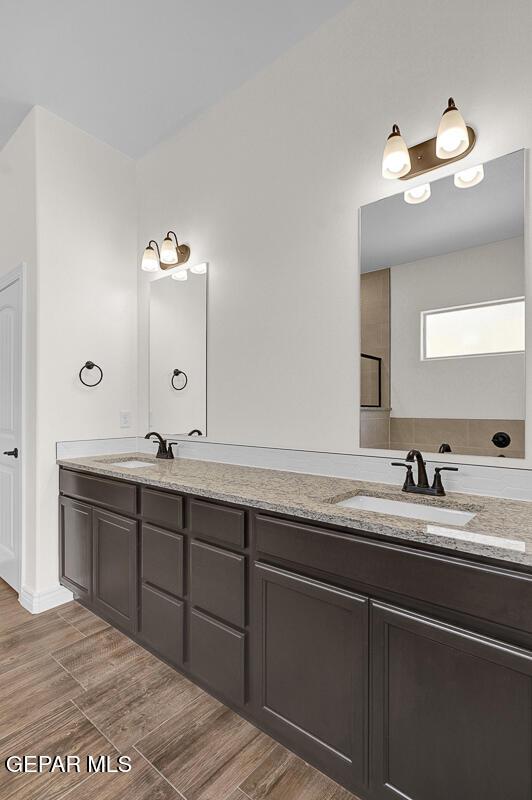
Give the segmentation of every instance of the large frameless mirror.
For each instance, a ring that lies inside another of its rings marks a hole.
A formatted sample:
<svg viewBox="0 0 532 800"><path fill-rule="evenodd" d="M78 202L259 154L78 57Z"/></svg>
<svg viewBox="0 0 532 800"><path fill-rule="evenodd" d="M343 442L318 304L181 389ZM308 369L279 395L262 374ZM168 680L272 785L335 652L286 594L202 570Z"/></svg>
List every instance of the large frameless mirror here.
<svg viewBox="0 0 532 800"><path fill-rule="evenodd" d="M206 350L207 330L207 273L197 274L188 270L161 276L150 283L149 318L149 404L150 428L168 436L207 436L207 354Z"/></svg>
<svg viewBox="0 0 532 800"><path fill-rule="evenodd" d="M360 447L405 451L413 447L430 453L525 458L525 311L524 210L525 184L524 151L518 151L479 166L363 207L360 214L361 262Z"/></svg>

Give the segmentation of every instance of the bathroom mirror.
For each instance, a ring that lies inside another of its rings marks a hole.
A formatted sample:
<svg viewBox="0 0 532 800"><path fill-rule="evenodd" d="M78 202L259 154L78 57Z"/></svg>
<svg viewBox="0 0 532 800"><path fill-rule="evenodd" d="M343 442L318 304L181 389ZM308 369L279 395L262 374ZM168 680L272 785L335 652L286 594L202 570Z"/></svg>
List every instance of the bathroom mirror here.
<svg viewBox="0 0 532 800"><path fill-rule="evenodd" d="M484 163L480 168L430 182L407 198L403 192L363 207L360 213L360 262L361 280L360 447L407 452L412 446L425 452L520 458L525 457L525 299L524 228L525 164L523 150Z"/></svg>
<svg viewBox="0 0 532 800"><path fill-rule="evenodd" d="M206 358L207 308L207 273L197 274L191 270L172 270L170 274L164 274L150 283L149 314L149 402L150 428L168 436L207 436L206 390L207 372ZM173 279L185 275L185 280Z"/></svg>

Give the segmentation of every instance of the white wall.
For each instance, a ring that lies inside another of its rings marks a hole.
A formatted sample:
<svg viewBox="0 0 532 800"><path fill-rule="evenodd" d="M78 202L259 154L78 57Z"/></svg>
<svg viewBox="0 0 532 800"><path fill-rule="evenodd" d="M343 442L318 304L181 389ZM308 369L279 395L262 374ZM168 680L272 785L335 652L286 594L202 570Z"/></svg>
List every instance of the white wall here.
<svg viewBox="0 0 532 800"><path fill-rule="evenodd" d="M25 295L24 299L25 351L24 391L25 399L21 452L25 501L22 513L23 560L22 569L22 583L33 585L35 581L35 562L33 555L35 548L35 436L36 402L35 367L36 351L36 273L37 255L36 232L36 114L33 110L27 116L0 153L0 276L10 272L21 264L25 263Z"/></svg>
<svg viewBox="0 0 532 800"><path fill-rule="evenodd" d="M191 246L193 260L210 262L209 321L209 437L218 441L337 451L353 450L358 439L358 347L357 208L402 188L379 177L382 147L393 122L398 122L411 144L434 135L448 96L452 94L478 133L478 145L462 166L495 157L532 143L532 109L530 99L532 5L526 0L512 0L511 4L426 0L357 2L264 71L140 161L138 168L140 196L140 250L150 237L161 238L170 226ZM141 389L147 383L145 357L141 361ZM141 393L141 419L147 420L146 396ZM146 298L141 296L141 325L145 325ZM438 177L457 169L451 166L439 171ZM231 375L231 392L227 391L227 375Z"/></svg>
<svg viewBox="0 0 532 800"><path fill-rule="evenodd" d="M186 282L176 281L169 276L152 281L150 287L150 411L149 428L165 435L187 435L192 429L199 429L206 436L206 328L207 276L189 273ZM186 373L188 380L183 390L175 390L170 383L175 367Z"/></svg>
<svg viewBox="0 0 532 800"><path fill-rule="evenodd" d="M516 238L391 267L390 273L391 339L391 415L396 417L488 419L525 419L525 372L524 355L516 354L431 361L423 361L420 357L420 316L422 311L521 296L525 291L523 239Z"/></svg>
<svg viewBox="0 0 532 800"><path fill-rule="evenodd" d="M39 593L52 590L58 581L57 510L58 472L55 462L55 444L58 439L107 437L126 435L136 429L137 365L137 338L135 169L130 159L39 107L36 111L37 129L37 239L38 261L37 336L37 412L36 489L37 515L35 556L38 567L34 589ZM104 381L95 389L84 388L78 380L79 369L88 359L98 363L104 369ZM133 416L131 431L120 429L119 410L130 410Z"/></svg>

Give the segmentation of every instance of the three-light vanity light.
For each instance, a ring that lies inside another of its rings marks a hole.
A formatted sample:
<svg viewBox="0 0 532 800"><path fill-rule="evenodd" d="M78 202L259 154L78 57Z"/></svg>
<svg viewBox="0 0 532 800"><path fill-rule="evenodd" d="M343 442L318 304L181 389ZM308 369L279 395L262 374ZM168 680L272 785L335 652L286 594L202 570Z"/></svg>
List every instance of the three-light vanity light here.
<svg viewBox="0 0 532 800"><path fill-rule="evenodd" d="M408 180L444 165L463 158L471 152L476 142L476 135L474 129L466 124L453 99L449 98L447 106L441 118L436 137L420 143L409 148L402 136L398 125L394 124L384 149L382 163L382 176L387 179L397 179ZM423 202L423 200L410 200L409 202Z"/></svg>

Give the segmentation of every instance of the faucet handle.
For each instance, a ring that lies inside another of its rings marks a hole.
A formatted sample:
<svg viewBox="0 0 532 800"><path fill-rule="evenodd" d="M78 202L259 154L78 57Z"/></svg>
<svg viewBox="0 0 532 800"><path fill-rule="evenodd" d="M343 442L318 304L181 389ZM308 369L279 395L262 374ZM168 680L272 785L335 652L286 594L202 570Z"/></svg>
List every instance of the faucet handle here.
<svg viewBox="0 0 532 800"><path fill-rule="evenodd" d="M432 487L436 495L441 496L445 496L445 490L442 483L441 476L441 471L459 471L458 467L446 466L441 467L435 467L435 472Z"/></svg>
<svg viewBox="0 0 532 800"><path fill-rule="evenodd" d="M172 451L173 446L179 447L179 443L175 441L167 442L168 458L170 459L174 459L174 455L173 450Z"/></svg>
<svg viewBox="0 0 532 800"><path fill-rule="evenodd" d="M411 487L415 486L415 482L413 476L413 469L411 464L402 462L391 462L391 465L406 468L407 472L405 477L405 481L401 490L407 492Z"/></svg>

